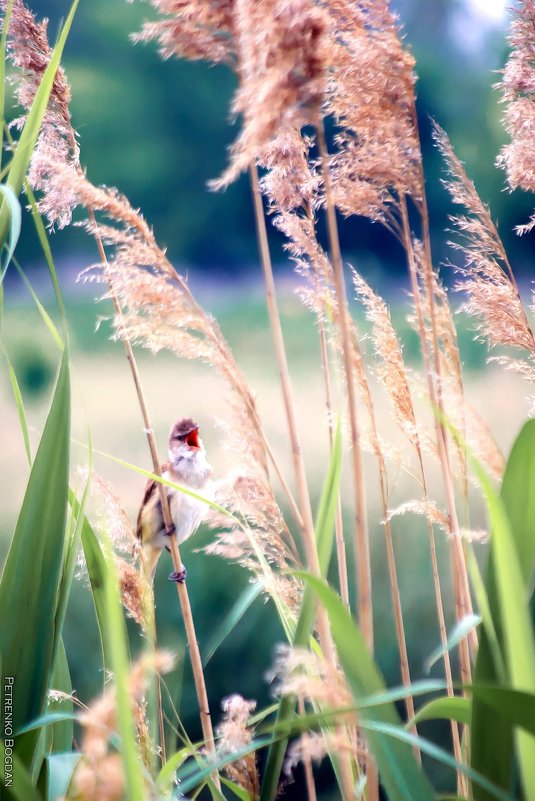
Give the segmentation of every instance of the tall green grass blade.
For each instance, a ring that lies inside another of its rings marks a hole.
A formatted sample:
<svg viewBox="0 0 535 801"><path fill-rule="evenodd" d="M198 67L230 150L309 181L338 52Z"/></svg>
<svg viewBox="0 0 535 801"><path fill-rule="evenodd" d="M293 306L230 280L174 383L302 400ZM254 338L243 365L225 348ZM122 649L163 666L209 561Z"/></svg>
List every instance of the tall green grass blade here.
<svg viewBox="0 0 535 801"><path fill-rule="evenodd" d="M535 640L526 593L526 582L531 573L533 558L533 545L528 545L525 522L518 533L511 528L506 510L510 508L518 526L520 511L512 508L520 505L526 516L535 515L535 507L525 495L531 483L520 479L522 469L529 474L534 471L535 449L535 427L530 422L523 429L513 448L503 481L503 498L498 495L486 473L477 461L473 459L474 469L485 496L491 524L491 537L492 571L489 575L488 595L493 601L493 614L499 619L510 684L513 689L535 692ZM516 735L521 781L527 798L535 798L535 737L520 730ZM475 767L483 760L483 768L488 767L491 753L496 754L498 747L495 720L493 725L494 733L484 732L476 716L482 714L488 725L490 720L479 707L474 713L477 735L486 738L490 751L476 750ZM485 670L476 670L476 684L492 684L496 668L485 666ZM504 756L499 757L504 779L511 772L512 752L506 750L508 762L504 764ZM530 566L521 565L520 554L524 560L532 558ZM496 768L490 765L491 777L496 776ZM531 533L535 528L535 517L531 522ZM507 728L505 742L507 747Z"/></svg>
<svg viewBox="0 0 535 801"><path fill-rule="evenodd" d="M234 782L224 777L221 777L221 781L224 787L228 788L240 801L252 801L250 794L243 788Z"/></svg>
<svg viewBox="0 0 535 801"><path fill-rule="evenodd" d="M192 791L217 771L219 771L234 761L243 757L266 746L271 742L271 738L264 738L260 737L253 740L250 744L235 752L223 754L214 759L206 760L200 760L200 764L187 764L178 774L179 785L181 793L185 794Z"/></svg>
<svg viewBox="0 0 535 801"><path fill-rule="evenodd" d="M362 709L359 718L359 725L367 728L367 740L379 772L380 779L386 791L389 801L434 801L434 795L432 787L417 763L412 749L402 738L396 739L387 735L379 728L384 725L395 731L404 732L397 711L392 703L388 702L381 705ZM385 685L377 667L367 648L363 637L340 598L326 583L307 573L299 572L299 576L311 587L328 614L333 637L347 682L356 703L367 696L385 691Z"/></svg>
<svg viewBox="0 0 535 801"><path fill-rule="evenodd" d="M384 722L374 721L360 721L362 728L368 732L368 740L371 733L378 734L407 746L417 748L422 752L455 771L461 771L475 784L484 788L492 798L498 801L516 801L511 795L492 783L483 775L464 763L458 761L447 751L439 747L422 737L411 733L396 725ZM416 795L410 798L414 801L421 796ZM389 801L393 796L388 795Z"/></svg>
<svg viewBox="0 0 535 801"><path fill-rule="evenodd" d="M31 731L35 731L67 721L75 721L77 716L73 713L63 712L48 712L31 721L31 722L21 727L16 731L16 735L19 736Z"/></svg>
<svg viewBox="0 0 535 801"><path fill-rule="evenodd" d="M31 776L26 767L15 753L12 754L12 771L7 772L6 767L11 767L6 764L6 746L2 740L0 740L0 778L3 784L6 789L2 795L9 793L16 801L43 801L42 796L34 786L32 780Z"/></svg>
<svg viewBox="0 0 535 801"><path fill-rule="evenodd" d="M32 458L29 431L22 394L20 388L16 374L7 351L0 341L0 348L3 353L7 363L9 376L18 416L26 454L30 468L32 464Z"/></svg>
<svg viewBox="0 0 535 801"><path fill-rule="evenodd" d="M6 122L5 105L6 67L7 37L14 0L10 0L6 5L2 27L2 33L0 39L0 118L1 122L0 135L0 166L1 168L3 153L3 137L4 123Z"/></svg>
<svg viewBox="0 0 535 801"><path fill-rule="evenodd" d="M129 652L126 627L120 599L119 584L112 549L108 540L104 539L105 574L104 579L104 591L106 607L105 630L105 637L113 671L116 696L118 730L121 740L121 753L128 801L145 801L145 792L141 762L139 757L129 687Z"/></svg>
<svg viewBox="0 0 535 801"><path fill-rule="evenodd" d="M425 672L429 673L434 664L441 659L445 652L449 652L459 644L467 635L471 631L479 625L482 618L478 615L470 614L461 619L454 627L452 631L448 637L445 646L439 645L425 661L424 666Z"/></svg>
<svg viewBox="0 0 535 801"><path fill-rule="evenodd" d="M338 424L334 440L331 461L323 490L317 515L316 530L316 540L321 573L326 576L331 558L338 493L342 466L342 441L340 424ZM277 740L269 747L261 790L261 801L274 801L277 796L280 776L282 770L288 738ZM310 587L306 586L292 643L294 647L307 646L312 633L314 618L314 595ZM276 718L276 725L283 725L293 715L295 708L295 699L284 695L280 702Z"/></svg>
<svg viewBox="0 0 535 801"><path fill-rule="evenodd" d="M62 636L59 640L59 646L56 653L49 689L59 691L68 696L72 694L72 683L63 639ZM53 725L50 734L50 742L47 748L48 753L55 752L68 751L72 749L74 729L73 721L70 717ZM64 699L58 700L48 699L48 713L58 712L73 715L73 704L71 700Z"/></svg>
<svg viewBox="0 0 535 801"><path fill-rule="evenodd" d="M106 629L106 606L105 589L106 563L98 540L88 519L84 515L82 527L81 538L85 561L90 582L92 595L100 638L102 654L103 672L103 682L104 682L106 670L111 670L111 658L105 633ZM78 508L79 504L72 490L69 490L69 502L74 509Z"/></svg>
<svg viewBox="0 0 535 801"><path fill-rule="evenodd" d="M64 342L49 314L37 296L31 284L24 271L16 259L13 259L14 263L17 270L29 292L38 310L45 325L59 349L62 350L64 346Z"/></svg>
<svg viewBox="0 0 535 801"><path fill-rule="evenodd" d="M0 183L0 193L3 195L5 208L7 208L9 217L9 232L6 245L6 254L5 261L0 270L0 281L3 282L4 277L14 253L20 235L21 227L21 207L17 196L11 186Z"/></svg>
<svg viewBox="0 0 535 801"><path fill-rule="evenodd" d="M86 519L85 510L90 490L91 479L92 457L91 443L89 443L89 453L88 474L80 503L71 508L73 513L73 521L72 532L66 544L64 565L61 582L59 589L55 625L57 630L61 631L63 626L73 580L83 527Z"/></svg>
<svg viewBox="0 0 535 801"><path fill-rule="evenodd" d="M46 765L46 780L45 784L46 796L46 801L58 801L67 797L67 792L75 769L81 757L81 753L71 752L57 753L47 756L45 763Z"/></svg>
<svg viewBox="0 0 535 801"><path fill-rule="evenodd" d="M500 682L507 682L507 672L501 646L498 637L495 624L492 615L487 590L484 583L474 551L470 543L467 548L467 562L471 581L477 605L482 619L483 629L480 633L480 639L484 637L486 644L492 655L492 661L495 673Z"/></svg>
<svg viewBox="0 0 535 801"><path fill-rule="evenodd" d="M406 728L410 730L415 724L426 721L440 719L454 720L465 725L469 725L471 720L471 701L467 698L445 696L433 700L424 705L406 725Z"/></svg>
<svg viewBox="0 0 535 801"><path fill-rule="evenodd" d="M258 582L247 586L217 629L207 645L203 662L204 668L206 666L224 641L261 593L262 587Z"/></svg>
<svg viewBox="0 0 535 801"><path fill-rule="evenodd" d="M535 737L535 694L510 689L506 687L490 685L486 686L473 685L468 688L472 693L473 698L492 709L508 722L525 730Z"/></svg>
<svg viewBox="0 0 535 801"><path fill-rule="evenodd" d="M68 323L63 295L58 278L46 230L40 213L37 204L35 196L27 180L25 180L24 185L26 194L30 204L31 212L32 217L42 251L47 265L54 289L66 336L68 332Z"/></svg>
<svg viewBox="0 0 535 801"><path fill-rule="evenodd" d="M74 17L79 0L74 0L69 13L63 26L49 63L45 71L28 114L13 156L6 183L14 192L17 197L20 193L24 180L48 104L56 73L59 66L63 51ZM9 221L9 214L5 200L0 209L0 244L5 243Z"/></svg>
<svg viewBox="0 0 535 801"><path fill-rule="evenodd" d="M0 582L0 609L11 611L4 619L0 628L0 650L5 675L15 676L13 724L17 729L44 711L56 642L62 633L55 628L55 618L63 561L68 480L70 429L70 396L68 352L65 348L50 410L32 468L23 502ZM19 738L16 744L18 753L28 765L35 742L34 735L28 735L29 739Z"/></svg>
<svg viewBox="0 0 535 801"><path fill-rule="evenodd" d="M517 553L520 569L526 586L531 586L535 564L535 420L531 419L525 424L514 444L508 460L502 483L501 496L506 512Z"/></svg>

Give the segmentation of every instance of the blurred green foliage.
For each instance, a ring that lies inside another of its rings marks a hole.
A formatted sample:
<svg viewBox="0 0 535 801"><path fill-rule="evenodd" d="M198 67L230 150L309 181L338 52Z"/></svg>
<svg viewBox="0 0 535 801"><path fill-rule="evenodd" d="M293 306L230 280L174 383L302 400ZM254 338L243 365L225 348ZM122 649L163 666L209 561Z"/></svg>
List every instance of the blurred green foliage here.
<svg viewBox="0 0 535 801"><path fill-rule="evenodd" d="M147 2L128 3L124 0L93 0L80 5L64 61L73 91L73 122L80 134L82 159L91 180L116 186L141 208L174 261L205 270L216 270L226 278L256 262L256 247L247 180L243 178L221 195L208 191L207 182L218 175L226 163L226 150L238 128L229 121L229 105L235 84L234 76L225 68L173 60L161 62L154 45L133 45L128 36L155 14ZM530 197L518 192L511 196L504 192L504 175L493 164L504 138L498 92L492 88L506 55L504 29L486 28L482 18L470 16L467 2L398 0L392 4L397 8L416 61L420 119L436 261L448 255L445 232L451 207L440 183L441 163L429 137L429 115L435 118L448 132L484 200L491 205L514 264L521 272L529 258L530 241L517 238L510 229L527 218L532 206ZM367 276L404 273L402 249L379 227L354 218L342 225L342 242L347 259L356 261ZM31 0L30 5L37 13L49 16L52 39L67 8L66 0ZM80 233L71 229L57 237L54 250L58 255L89 246ZM36 258L38 246L24 236L20 255ZM283 259L280 239L272 233L276 262Z"/></svg>

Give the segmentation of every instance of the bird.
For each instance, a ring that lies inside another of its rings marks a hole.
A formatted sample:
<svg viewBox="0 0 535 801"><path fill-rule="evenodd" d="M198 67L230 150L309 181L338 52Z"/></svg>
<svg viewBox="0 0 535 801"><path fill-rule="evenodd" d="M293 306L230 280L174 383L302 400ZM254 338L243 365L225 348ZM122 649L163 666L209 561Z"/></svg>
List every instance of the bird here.
<svg viewBox="0 0 535 801"><path fill-rule="evenodd" d="M165 547L169 551L169 537L175 536L179 544L189 538L198 528L209 508L205 502L170 487L166 487L172 520L171 530L166 530L163 516L159 489L156 480L150 478L146 485L137 520L137 536L141 543L143 562L147 577L153 582L159 558ZM182 418L175 423L170 431L168 443L168 453L169 461L161 466L161 472L163 477L210 499L212 492L212 466L208 463L203 442L199 435L199 426L190 418ZM182 564L181 570L172 572L169 576L169 580L182 583L186 578L186 570Z"/></svg>

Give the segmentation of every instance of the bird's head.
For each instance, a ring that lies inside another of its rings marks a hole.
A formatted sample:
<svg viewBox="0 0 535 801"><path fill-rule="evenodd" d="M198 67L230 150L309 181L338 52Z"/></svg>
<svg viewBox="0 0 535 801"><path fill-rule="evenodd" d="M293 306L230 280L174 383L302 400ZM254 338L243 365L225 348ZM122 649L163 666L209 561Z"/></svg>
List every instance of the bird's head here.
<svg viewBox="0 0 535 801"><path fill-rule="evenodd" d="M190 418L184 418L177 421L171 430L169 437L169 459L176 473L188 479L190 474L205 473L207 465L204 445L199 435L199 426Z"/></svg>

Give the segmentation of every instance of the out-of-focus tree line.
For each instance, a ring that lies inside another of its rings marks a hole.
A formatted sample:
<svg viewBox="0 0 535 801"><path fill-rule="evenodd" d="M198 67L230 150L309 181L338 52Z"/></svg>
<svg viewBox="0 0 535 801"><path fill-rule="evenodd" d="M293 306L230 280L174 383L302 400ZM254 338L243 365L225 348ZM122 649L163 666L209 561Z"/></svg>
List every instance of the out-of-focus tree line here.
<svg viewBox="0 0 535 801"><path fill-rule="evenodd" d="M81 0L63 62L73 89L73 121L80 135L83 163L93 181L116 186L143 212L174 261L184 267L231 274L247 270L257 257L248 183L245 177L221 195L208 191L207 182L218 175L226 162L226 149L237 133L229 118L229 103L236 80L226 68L170 60L162 63L153 45L134 45L128 37L154 14L148 3L119 0ZM493 164L505 136L500 120L499 92L492 88L506 55L505 28L488 26L463 0L396 0L397 9L417 62L419 109L436 260L448 257L445 234L449 209L447 196L440 184L441 163L429 137L429 115L435 118L446 130L484 200L490 204L515 267L521 273L529 262L530 241L516 238L511 227L526 220L532 207L531 198L518 192L511 196L504 190L504 175ZM381 227L354 219L342 225L342 239L345 255L369 273L404 271L401 251ZM49 18L51 39L68 7L68 0L26 0L34 11ZM55 252L58 258L88 245L72 228L55 239ZM21 251L29 264L39 251L32 237L23 237ZM273 235L276 261L282 258L281 242Z"/></svg>

